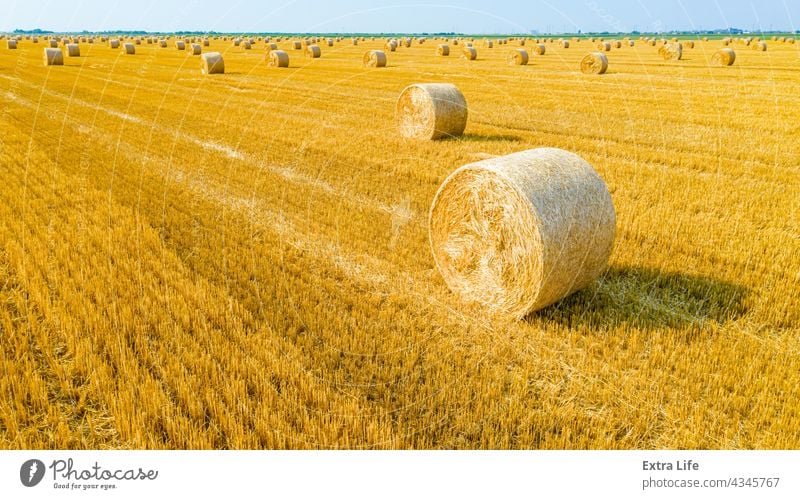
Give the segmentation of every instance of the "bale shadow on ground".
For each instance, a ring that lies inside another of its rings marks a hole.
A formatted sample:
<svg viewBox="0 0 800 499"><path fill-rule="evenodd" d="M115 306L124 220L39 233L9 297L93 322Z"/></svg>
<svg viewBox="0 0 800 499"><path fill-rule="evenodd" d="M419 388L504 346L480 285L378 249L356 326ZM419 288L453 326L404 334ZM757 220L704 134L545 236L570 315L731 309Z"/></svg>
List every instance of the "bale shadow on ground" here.
<svg viewBox="0 0 800 499"><path fill-rule="evenodd" d="M745 300L748 294L747 288L707 276L663 272L657 269L637 267L611 268L589 287L537 312L528 315L525 320L532 323L540 320L557 322L569 327L606 327L623 326L644 329L681 328L692 326L702 326L710 322L722 323L739 318L746 313Z"/></svg>

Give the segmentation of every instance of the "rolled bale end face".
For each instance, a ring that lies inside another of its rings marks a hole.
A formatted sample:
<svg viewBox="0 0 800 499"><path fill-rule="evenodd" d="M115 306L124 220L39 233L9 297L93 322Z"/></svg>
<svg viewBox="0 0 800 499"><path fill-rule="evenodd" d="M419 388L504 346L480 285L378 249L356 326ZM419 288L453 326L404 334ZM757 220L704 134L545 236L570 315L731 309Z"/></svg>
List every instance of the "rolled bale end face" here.
<svg viewBox="0 0 800 499"><path fill-rule="evenodd" d="M449 45L445 44L439 44L437 47L437 55L442 56L449 56L450 50Z"/></svg>
<svg viewBox="0 0 800 499"><path fill-rule="evenodd" d="M201 55L201 70L202 74L224 74L225 70L224 61L221 54L218 52L209 52Z"/></svg>
<svg viewBox="0 0 800 499"><path fill-rule="evenodd" d="M66 46L67 56L70 57L80 57L80 48L78 44L67 44Z"/></svg>
<svg viewBox="0 0 800 499"><path fill-rule="evenodd" d="M184 50L186 49L186 45L184 41L180 40L177 40L175 43L176 49L179 50Z"/></svg>
<svg viewBox="0 0 800 499"><path fill-rule="evenodd" d="M564 48L566 49L570 47L570 43L568 40L565 40L561 41L562 48Z"/></svg>
<svg viewBox="0 0 800 499"><path fill-rule="evenodd" d="M64 65L64 60L62 51L58 48L46 47L44 50L44 54L43 61L45 66Z"/></svg>
<svg viewBox="0 0 800 499"><path fill-rule="evenodd" d="M752 45L752 49L756 51L765 51L767 50L767 46L766 42L762 41L758 41L760 42L757 42Z"/></svg>
<svg viewBox="0 0 800 499"><path fill-rule="evenodd" d="M109 41L109 45L111 49L118 49L120 46L120 41L116 39L113 39Z"/></svg>
<svg viewBox="0 0 800 499"><path fill-rule="evenodd" d="M124 44L124 46L123 50L126 55L135 55L136 50L134 44L129 42Z"/></svg>
<svg viewBox="0 0 800 499"><path fill-rule="evenodd" d="M597 44L597 50L602 52L606 52L611 50L611 43L609 42L601 42Z"/></svg>
<svg viewBox="0 0 800 499"><path fill-rule="evenodd" d="M455 85L444 83L432 83L428 84L414 84L407 87L402 91L396 105L396 114L400 135L407 138L425 140L434 140L444 138L462 136L467 123L468 113L466 100L461 92Z"/></svg>
<svg viewBox="0 0 800 499"><path fill-rule="evenodd" d="M542 43L538 43L533 46L533 51L535 55L544 55L546 52L546 45Z"/></svg>
<svg viewBox="0 0 800 499"><path fill-rule="evenodd" d="M188 51L190 55L201 55L202 51L202 47L201 45L196 43L192 43L191 45L190 43L189 51Z"/></svg>
<svg viewBox="0 0 800 499"><path fill-rule="evenodd" d="M13 50L17 49L17 45L18 45L16 40L9 39L8 41L7 39L7 47L9 50Z"/></svg>
<svg viewBox="0 0 800 499"><path fill-rule="evenodd" d="M268 66L273 67L285 68L289 66L289 56L285 51L281 50L271 50L268 55Z"/></svg>
<svg viewBox="0 0 800 499"><path fill-rule="evenodd" d="M386 67L387 62L387 58L385 52L378 50L371 50L366 52L363 58L363 67L376 68Z"/></svg>
<svg viewBox="0 0 800 499"><path fill-rule="evenodd" d="M317 45L312 44L307 47L305 53L308 58L320 58L321 56L321 50L319 46Z"/></svg>
<svg viewBox="0 0 800 499"><path fill-rule="evenodd" d="M478 303L501 315L518 319L547 306L590 284L605 270L613 247L616 230L616 216L612 200L606 185L589 164L577 155L558 149L545 148L525 151L461 166L447 178L436 193L429 215L429 237L435 263L449 288L466 302Z"/></svg>
<svg viewBox="0 0 800 499"><path fill-rule="evenodd" d="M294 41L293 44L293 49L296 50L301 50L302 48L302 43L299 41Z"/></svg>
<svg viewBox="0 0 800 499"><path fill-rule="evenodd" d="M387 42L384 49L390 52L395 52L397 48L398 45L396 41L392 40L392 41Z"/></svg>
<svg viewBox="0 0 800 499"><path fill-rule="evenodd" d="M529 61L529 55L525 49L520 48L514 50L510 52L507 58L507 63L510 65L527 65Z"/></svg>
<svg viewBox="0 0 800 499"><path fill-rule="evenodd" d="M48 46L51 48L58 48L58 43L56 40L52 39L50 41L49 39Z"/></svg>
<svg viewBox="0 0 800 499"><path fill-rule="evenodd" d="M465 46L462 51L462 56L466 59L470 61L476 60L477 58L477 52L476 48L469 46Z"/></svg>
<svg viewBox="0 0 800 499"><path fill-rule="evenodd" d="M241 44L242 48L245 50L251 50L252 46L252 43L249 41L243 41Z"/></svg>
<svg viewBox="0 0 800 499"><path fill-rule="evenodd" d="M160 40L159 43L159 47L164 48L166 48L168 45L166 40Z"/></svg>
<svg viewBox="0 0 800 499"><path fill-rule="evenodd" d="M722 48L713 54L711 60L712 65L719 66L730 66L734 64L736 57L735 51L730 48Z"/></svg>
<svg viewBox="0 0 800 499"><path fill-rule="evenodd" d="M594 52L587 55L581 60L580 67L583 74L604 74L608 68L608 61L606 55L600 52Z"/></svg>

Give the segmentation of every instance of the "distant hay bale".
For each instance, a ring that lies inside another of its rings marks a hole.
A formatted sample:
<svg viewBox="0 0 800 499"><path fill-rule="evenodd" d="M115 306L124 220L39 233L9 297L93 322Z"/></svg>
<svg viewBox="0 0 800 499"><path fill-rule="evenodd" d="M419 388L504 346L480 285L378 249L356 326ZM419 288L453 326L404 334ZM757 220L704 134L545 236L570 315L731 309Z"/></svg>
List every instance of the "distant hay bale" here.
<svg viewBox="0 0 800 499"><path fill-rule="evenodd" d="M651 46L655 46L656 44L656 40L654 39L650 39L646 42Z"/></svg>
<svg viewBox="0 0 800 499"><path fill-rule="evenodd" d="M570 46L570 42L567 40L562 40L561 43L562 48L569 48Z"/></svg>
<svg viewBox="0 0 800 499"><path fill-rule="evenodd" d="M294 41L293 44L293 49L296 50L300 50L302 49L302 45L301 41Z"/></svg>
<svg viewBox="0 0 800 499"><path fill-rule="evenodd" d="M383 51L379 50L371 50L366 52L363 58L363 66L366 67L375 67L373 68L385 67L387 63L387 59L386 55Z"/></svg>
<svg viewBox="0 0 800 499"><path fill-rule="evenodd" d="M159 41L159 46L162 48L164 48L168 46L167 41L162 39L162 40Z"/></svg>
<svg viewBox="0 0 800 499"><path fill-rule="evenodd" d="M268 55L268 66L273 67L282 67L284 68L289 66L289 57L286 51L280 50L271 50Z"/></svg>
<svg viewBox="0 0 800 499"><path fill-rule="evenodd" d="M391 40L386 43L385 48L388 51L392 52L396 51L398 44L396 40Z"/></svg>
<svg viewBox="0 0 800 499"><path fill-rule="evenodd" d="M181 40L178 40L175 42L177 50L185 50L186 46L185 42Z"/></svg>
<svg viewBox="0 0 800 499"><path fill-rule="evenodd" d="M450 51L449 46L450 45L444 44L439 44L437 47L437 55L442 56L449 56Z"/></svg>
<svg viewBox="0 0 800 499"><path fill-rule="evenodd" d="M80 57L80 48L78 44L67 44L66 48L67 52L68 57Z"/></svg>
<svg viewBox="0 0 800 499"><path fill-rule="evenodd" d="M321 55L321 50L319 46L317 45L309 45L306 49L305 53L307 57L312 58L319 58Z"/></svg>
<svg viewBox="0 0 800 499"><path fill-rule="evenodd" d="M493 48L493 41L491 40L485 40L484 42L484 46L487 48Z"/></svg>
<svg viewBox="0 0 800 499"><path fill-rule="evenodd" d="M201 55L201 74L224 74L225 70L223 56L218 52L208 52Z"/></svg>
<svg viewBox="0 0 800 499"><path fill-rule="evenodd" d="M664 60L680 60L682 57L683 50L681 42L671 42L665 44L660 47L658 52Z"/></svg>
<svg viewBox="0 0 800 499"><path fill-rule="evenodd" d="M52 39L50 40L49 40L48 44L50 48L56 48L58 47L58 43L57 40L53 39Z"/></svg>
<svg viewBox="0 0 800 499"><path fill-rule="evenodd" d="M526 42L526 40L524 39L520 39L519 41L519 45L521 46L525 46Z"/></svg>
<svg viewBox="0 0 800 499"><path fill-rule="evenodd" d="M210 46L210 42L207 38L203 40L202 44L204 47L208 47Z"/></svg>
<svg viewBox="0 0 800 499"><path fill-rule="evenodd" d="M633 40L629 40L628 43L629 47L634 47L635 45L635 41Z"/></svg>
<svg viewBox="0 0 800 499"><path fill-rule="evenodd" d="M265 49L266 51L266 53L268 53L273 50L277 50L279 48L278 47L277 43L271 42L270 43L266 43Z"/></svg>
<svg viewBox="0 0 800 499"><path fill-rule="evenodd" d="M729 38L725 38L721 40L723 46L727 46L731 43L731 39Z"/></svg>
<svg viewBox="0 0 800 499"><path fill-rule="evenodd" d="M201 55L202 51L202 47L201 45L196 43L192 43L190 46L190 50L189 51L190 55Z"/></svg>
<svg viewBox="0 0 800 499"><path fill-rule="evenodd" d="M715 52L712 56L711 61L713 65L722 66L730 66L734 64L736 57L735 51L730 48L723 48Z"/></svg>
<svg viewBox="0 0 800 499"><path fill-rule="evenodd" d="M135 53L135 46L133 43L127 42L124 45L124 53L128 55L134 55Z"/></svg>
<svg viewBox="0 0 800 499"><path fill-rule="evenodd" d="M536 55L544 55L546 52L546 45L542 43L538 43L533 45L533 53Z"/></svg>
<svg viewBox="0 0 800 499"><path fill-rule="evenodd" d="M600 51L610 51L611 49L611 43L602 41L597 44L597 49Z"/></svg>
<svg viewBox="0 0 800 499"><path fill-rule="evenodd" d="M507 58L507 63L510 65L527 65L529 60L528 52L525 49L519 48L510 52Z"/></svg>
<svg viewBox="0 0 800 499"><path fill-rule="evenodd" d="M248 41L243 41L241 44L242 48L245 50L251 50L252 46L252 42Z"/></svg>
<svg viewBox="0 0 800 499"><path fill-rule="evenodd" d="M405 38L402 42L402 46L403 44L406 48L410 48L412 44L412 39L410 38Z"/></svg>
<svg viewBox="0 0 800 499"><path fill-rule="evenodd" d="M35 36L31 38L32 43L38 44L39 42L39 41L38 37L35 37Z"/></svg>
<svg viewBox="0 0 800 499"><path fill-rule="evenodd" d="M60 65L64 65L63 52L58 48L44 48L44 66Z"/></svg>
<svg viewBox="0 0 800 499"><path fill-rule="evenodd" d="M767 43L764 41L760 41L752 45L752 49L758 51L766 51L767 49Z"/></svg>
<svg viewBox="0 0 800 499"><path fill-rule="evenodd" d="M327 46L332 47L334 44L334 40L331 38L329 38L325 41L327 42Z"/></svg>
<svg viewBox="0 0 800 499"><path fill-rule="evenodd" d="M17 49L17 41L15 40L10 39L8 40L7 41L7 48L12 50Z"/></svg>
<svg viewBox="0 0 800 499"><path fill-rule="evenodd" d="M464 301L481 304L496 313L519 319L560 300L592 283L605 269L613 248L616 231L616 213L608 188L592 167L578 155L559 149L543 148L529 150L464 165L453 172L440 186L434 198L429 215L429 240L435 263L448 287Z"/></svg>
<svg viewBox="0 0 800 499"><path fill-rule="evenodd" d="M462 52L462 56L466 59L471 61L477 59L477 52L476 48L469 46L470 47L465 46Z"/></svg>
<svg viewBox="0 0 800 499"><path fill-rule="evenodd" d="M587 55L581 60L580 67L583 74L604 74L608 68L608 61L606 55L600 52L594 52Z"/></svg>
<svg viewBox="0 0 800 499"><path fill-rule="evenodd" d="M141 45L141 40L140 38L136 38L134 41L135 45Z"/></svg>
<svg viewBox="0 0 800 499"><path fill-rule="evenodd" d="M351 43L353 44L351 45L357 46L359 41L358 38L352 38Z"/></svg>
<svg viewBox="0 0 800 499"><path fill-rule="evenodd" d="M455 85L443 83L432 83L428 84L413 84L405 88L398 99L396 106L396 113L400 134L407 138L431 140L462 135L466 126L468 114L466 101L462 93Z"/></svg>
<svg viewBox="0 0 800 499"><path fill-rule="evenodd" d="M240 46L241 44L241 39L237 38L233 40L234 47L235 46Z"/></svg>
<svg viewBox="0 0 800 499"><path fill-rule="evenodd" d="M622 44L621 41L617 40L616 39L613 43L613 47L617 49L621 48Z"/></svg>
<svg viewBox="0 0 800 499"><path fill-rule="evenodd" d="M694 42L695 41L688 40L690 41L683 42L685 48L693 49L695 45Z"/></svg>

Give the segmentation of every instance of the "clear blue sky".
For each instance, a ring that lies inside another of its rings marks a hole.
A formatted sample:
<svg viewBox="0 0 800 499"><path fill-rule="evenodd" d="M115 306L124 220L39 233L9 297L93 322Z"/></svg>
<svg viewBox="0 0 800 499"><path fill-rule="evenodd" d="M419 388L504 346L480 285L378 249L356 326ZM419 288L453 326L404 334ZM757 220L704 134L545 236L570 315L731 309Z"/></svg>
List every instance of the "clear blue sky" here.
<svg viewBox="0 0 800 499"><path fill-rule="evenodd" d="M542 32L585 31L647 31L736 27L747 29L800 30L800 2L796 0L566 0L462 0L458 1L394 0L281 0L277 1L253 0L0 0L0 31L39 28L57 31L95 31L116 29L157 31L202 30L226 31L345 32L427 32L450 31L473 33L519 33L535 30Z"/></svg>

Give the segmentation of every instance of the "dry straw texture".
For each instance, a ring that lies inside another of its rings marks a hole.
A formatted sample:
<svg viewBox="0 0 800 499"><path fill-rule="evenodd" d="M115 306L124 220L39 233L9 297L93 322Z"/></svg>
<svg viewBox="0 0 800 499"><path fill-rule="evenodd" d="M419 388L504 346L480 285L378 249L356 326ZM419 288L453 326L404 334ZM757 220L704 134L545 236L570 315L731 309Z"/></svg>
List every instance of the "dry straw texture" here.
<svg viewBox="0 0 800 499"><path fill-rule="evenodd" d="M611 43L609 42L599 42L597 45L597 49L601 51L610 51L611 49Z"/></svg>
<svg viewBox="0 0 800 499"><path fill-rule="evenodd" d="M124 44L124 53L128 55L134 55L135 53L135 45L132 43L128 42Z"/></svg>
<svg viewBox="0 0 800 499"><path fill-rule="evenodd" d="M9 40L8 39L7 44L8 49L16 49L17 47L17 41L15 40Z"/></svg>
<svg viewBox="0 0 800 499"><path fill-rule="evenodd" d="M533 45L533 50L534 54L539 55L544 55L546 51L546 45L541 43Z"/></svg>
<svg viewBox="0 0 800 499"><path fill-rule="evenodd" d="M396 114L400 133L403 137L430 140L448 137L461 136L466 126L468 114L466 101L462 93L455 85L443 83L431 83L429 84L414 84L407 87L403 90L396 104Z"/></svg>
<svg viewBox="0 0 800 499"><path fill-rule="evenodd" d="M600 52L594 52L587 55L581 60L580 67L583 74L604 74L608 68L608 61L606 55Z"/></svg>
<svg viewBox="0 0 800 499"><path fill-rule="evenodd" d="M168 46L167 41L162 39L162 40L159 41L159 46L162 48L166 48Z"/></svg>
<svg viewBox="0 0 800 499"><path fill-rule="evenodd" d="M679 42L671 42L665 44L660 47L658 52L664 60L679 60L682 58L683 50L682 44Z"/></svg>
<svg viewBox="0 0 800 499"><path fill-rule="evenodd" d="M110 48L115 49L119 48L120 46L120 41L116 39L113 39L109 41L109 44Z"/></svg>
<svg viewBox="0 0 800 499"><path fill-rule="evenodd" d="M484 46L487 48L493 48L493 41L491 40L487 40L485 41L484 42Z"/></svg>
<svg viewBox="0 0 800 499"><path fill-rule="evenodd" d="M758 42L753 44L752 46L753 50L760 51L766 51L767 49L767 45L765 41L760 41Z"/></svg>
<svg viewBox="0 0 800 499"><path fill-rule="evenodd" d="M449 46L450 45L444 44L439 44L437 47L437 55L442 56L449 56L450 51Z"/></svg>
<svg viewBox="0 0 800 499"><path fill-rule="evenodd" d="M317 45L312 45L314 44L307 46L305 53L307 57L312 58L317 58L321 57L321 50L319 46Z"/></svg>
<svg viewBox="0 0 800 499"><path fill-rule="evenodd" d="M273 50L277 50L279 48L278 47L277 43L271 42L272 43L267 43L265 48L266 52L267 53L268 53Z"/></svg>
<svg viewBox="0 0 800 499"><path fill-rule="evenodd" d="M289 58L288 53L282 50L271 50L268 55L268 66L273 67L289 67Z"/></svg>
<svg viewBox="0 0 800 499"><path fill-rule="evenodd" d="M562 40L561 42L562 48L569 48L570 46L570 42L567 40Z"/></svg>
<svg viewBox="0 0 800 499"><path fill-rule="evenodd" d="M527 65L529 60L528 54L526 50L521 48L519 48L510 52L507 58L508 65Z"/></svg>
<svg viewBox="0 0 800 499"><path fill-rule="evenodd" d="M80 55L80 48L78 44L67 44L66 47L67 55L70 57L79 57Z"/></svg>
<svg viewBox="0 0 800 499"><path fill-rule="evenodd" d="M200 55L202 52L202 47L201 45L196 43L191 43L189 53L192 55Z"/></svg>
<svg viewBox="0 0 800 499"><path fill-rule="evenodd" d="M541 148L489 159L460 167L445 180L435 196L430 213L429 226L430 244L436 264L449 288L467 302L477 302L501 314L519 318L553 303L591 283L606 267L614 243L616 218L613 203L606 185L589 164L577 155L560 149Z"/></svg>
<svg viewBox="0 0 800 499"><path fill-rule="evenodd" d="M44 58L43 58L45 66L58 65L63 65L64 61L62 51L58 48L44 48Z"/></svg>
<svg viewBox="0 0 800 499"><path fill-rule="evenodd" d="M476 60L477 58L477 51L475 47L467 46L463 47L462 56L468 60Z"/></svg>
<svg viewBox="0 0 800 499"><path fill-rule="evenodd" d="M176 46L177 50L185 50L186 46L185 42L181 40L177 40L176 42Z"/></svg>
<svg viewBox="0 0 800 499"><path fill-rule="evenodd" d="M385 67L387 62L387 58L385 52L378 50L371 50L366 52L363 58L363 67Z"/></svg>
<svg viewBox="0 0 800 499"><path fill-rule="evenodd" d="M56 48L58 47L58 43L57 40L52 39L48 41L48 44L50 48Z"/></svg>
<svg viewBox="0 0 800 499"><path fill-rule="evenodd" d="M724 66L730 66L734 64L736 57L735 51L730 48L722 48L713 54L711 61L713 65Z"/></svg>
<svg viewBox="0 0 800 499"><path fill-rule="evenodd" d="M302 48L302 43L299 41L294 41L293 44L293 49L296 50L301 50Z"/></svg>
<svg viewBox="0 0 800 499"><path fill-rule="evenodd" d="M245 50L251 50L252 46L252 42L248 41L243 41L241 45Z"/></svg>
<svg viewBox="0 0 800 499"><path fill-rule="evenodd" d="M391 40L386 43L385 48L387 50L391 52L392 52L396 51L398 44L396 40Z"/></svg>
<svg viewBox="0 0 800 499"><path fill-rule="evenodd" d="M224 61L222 55L218 52L209 52L201 55L201 72L204 74L224 74L225 70Z"/></svg>

